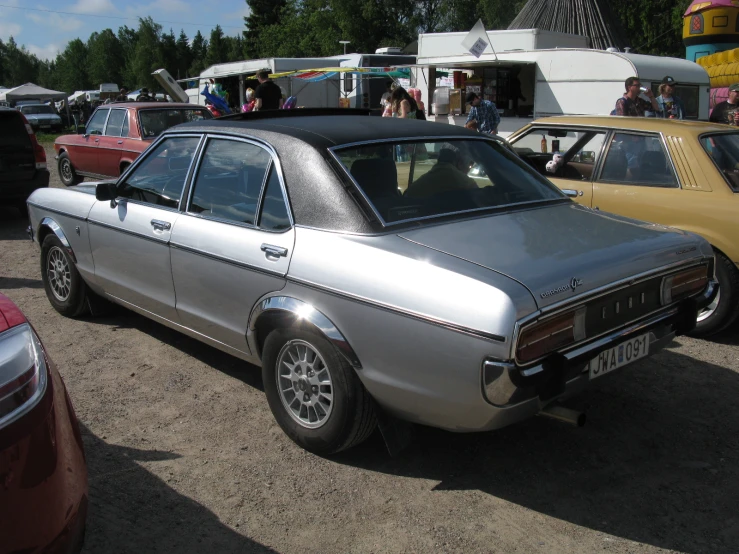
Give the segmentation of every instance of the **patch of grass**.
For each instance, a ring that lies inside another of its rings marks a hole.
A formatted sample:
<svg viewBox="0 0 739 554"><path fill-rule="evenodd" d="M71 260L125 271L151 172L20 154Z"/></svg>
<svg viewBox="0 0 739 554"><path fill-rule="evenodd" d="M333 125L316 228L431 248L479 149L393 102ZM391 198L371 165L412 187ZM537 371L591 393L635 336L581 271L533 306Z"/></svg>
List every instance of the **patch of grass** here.
<svg viewBox="0 0 739 554"><path fill-rule="evenodd" d="M36 137L39 143L44 144L53 144L56 139L63 134L68 134L63 132L61 133L55 133L37 132Z"/></svg>

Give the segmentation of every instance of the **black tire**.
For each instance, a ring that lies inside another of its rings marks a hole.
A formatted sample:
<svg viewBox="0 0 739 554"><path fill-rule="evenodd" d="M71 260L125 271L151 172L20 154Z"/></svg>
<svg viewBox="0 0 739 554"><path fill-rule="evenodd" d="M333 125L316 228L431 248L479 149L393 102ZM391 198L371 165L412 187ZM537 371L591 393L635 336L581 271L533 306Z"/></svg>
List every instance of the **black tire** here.
<svg viewBox="0 0 739 554"><path fill-rule="evenodd" d="M690 334L695 337L707 337L723 330L734 322L739 314L739 272L734 263L719 252L715 252L716 268L716 276L719 283L719 292L718 303L712 313L697 323L695 328Z"/></svg>
<svg viewBox="0 0 739 554"><path fill-rule="evenodd" d="M267 399L276 421L287 435L302 448L319 455L328 455L353 447L368 438L377 425L372 400L351 366L330 342L315 332L303 329L288 328L271 331L264 344L262 376ZM283 402L282 392L278 388L278 362L282 352L306 344L320 355L330 376L332 398L328 414L316 429L299 423Z"/></svg>
<svg viewBox="0 0 739 554"><path fill-rule="evenodd" d="M83 179L82 177L78 176L66 152L63 152L59 155L57 163L59 176L62 183L66 186L72 186L80 183Z"/></svg>
<svg viewBox="0 0 739 554"><path fill-rule="evenodd" d="M75 317L85 312L88 307L87 298L87 287L80 275L70 255L58 237L52 233L44 238L41 249L41 271L42 279L47 296L54 309L64 316Z"/></svg>

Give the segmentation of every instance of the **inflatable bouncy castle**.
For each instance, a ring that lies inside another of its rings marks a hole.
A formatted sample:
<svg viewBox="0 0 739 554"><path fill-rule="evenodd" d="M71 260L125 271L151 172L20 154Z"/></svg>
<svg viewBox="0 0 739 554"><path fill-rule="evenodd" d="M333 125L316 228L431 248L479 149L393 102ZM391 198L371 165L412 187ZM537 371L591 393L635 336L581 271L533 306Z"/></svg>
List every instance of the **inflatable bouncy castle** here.
<svg viewBox="0 0 739 554"><path fill-rule="evenodd" d="M694 0L688 8L683 17L683 42L686 48L686 59L696 62L702 57L732 49L739 48L739 0Z"/></svg>

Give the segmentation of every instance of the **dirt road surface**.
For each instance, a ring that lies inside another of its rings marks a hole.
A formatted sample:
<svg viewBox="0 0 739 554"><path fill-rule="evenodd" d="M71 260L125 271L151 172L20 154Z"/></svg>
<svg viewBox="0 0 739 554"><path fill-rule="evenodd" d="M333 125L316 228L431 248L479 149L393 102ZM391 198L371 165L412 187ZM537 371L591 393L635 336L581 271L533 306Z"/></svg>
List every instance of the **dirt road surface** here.
<svg viewBox="0 0 739 554"><path fill-rule="evenodd" d="M362 446L328 460L306 453L289 441L273 420L264 396L258 369L123 309L102 318L65 319L51 308L41 283L38 248L24 235L27 222L10 209L0 208L0 289L28 314L63 376L81 421L90 475L90 506L85 553L154 552L408 553L412 552L513 553L739 552L739 326L710 341L679 338L666 351L597 381L581 402L588 405L588 424L580 430L540 417L494 433L463 435L419 428L411 447L397 458L388 457L378 433ZM60 186L49 149L54 186Z"/></svg>

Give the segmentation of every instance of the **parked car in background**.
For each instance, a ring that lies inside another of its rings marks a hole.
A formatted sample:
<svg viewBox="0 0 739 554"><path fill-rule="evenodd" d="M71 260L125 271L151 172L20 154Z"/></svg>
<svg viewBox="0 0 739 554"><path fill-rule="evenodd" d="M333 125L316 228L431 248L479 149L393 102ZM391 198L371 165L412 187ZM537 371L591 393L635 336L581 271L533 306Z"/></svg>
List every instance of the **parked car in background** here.
<svg viewBox="0 0 739 554"><path fill-rule="evenodd" d="M54 145L61 181L67 186L79 183L86 177L100 178L117 177L165 130L177 124L213 117L205 107L184 103L134 102L103 104L94 111L83 134L64 135L57 138Z"/></svg>
<svg viewBox="0 0 739 554"><path fill-rule="evenodd" d="M164 132L119 180L37 192L28 200L32 236L41 247L42 278L50 304L64 316L80 316L99 295L260 367L267 398L275 418L289 437L313 453L332 453L358 444L373 431L378 413L459 432L496 429L552 409L555 402L579 392L594 379L655 352L695 325L697 312L714 299L713 252L705 239L680 231L580 207L508 150L502 140L445 124L355 115L353 110L304 110L256 112L185 124Z"/></svg>
<svg viewBox="0 0 739 554"><path fill-rule="evenodd" d="M88 500L87 472L82 440L77 419L62 378L47 354L35 331L18 307L0 293L0 538L0 551L5 552L76 552L80 550L84 537Z"/></svg>
<svg viewBox="0 0 739 554"><path fill-rule="evenodd" d="M44 149L38 142L32 128L22 113L12 108L0 107L0 203L13 205L17 206L22 216L27 213L25 201L35 189L48 187L49 181L49 174L46 163L46 155Z"/></svg>
<svg viewBox="0 0 739 554"><path fill-rule="evenodd" d="M527 125L509 138L515 150L540 172L580 203L592 208L671 226L698 234L710 242L717 255L716 273L721 290L714 302L701 313L694 334L706 336L724 329L739 316L739 199L739 130L718 124L646 118L576 116L545 118ZM554 173L547 171L546 164L552 160L554 149L561 152L563 160Z"/></svg>
<svg viewBox="0 0 739 554"><path fill-rule="evenodd" d="M25 117L35 132L43 131L50 132L60 132L64 126L61 118L52 105L38 103L40 104L24 104L16 107Z"/></svg>

